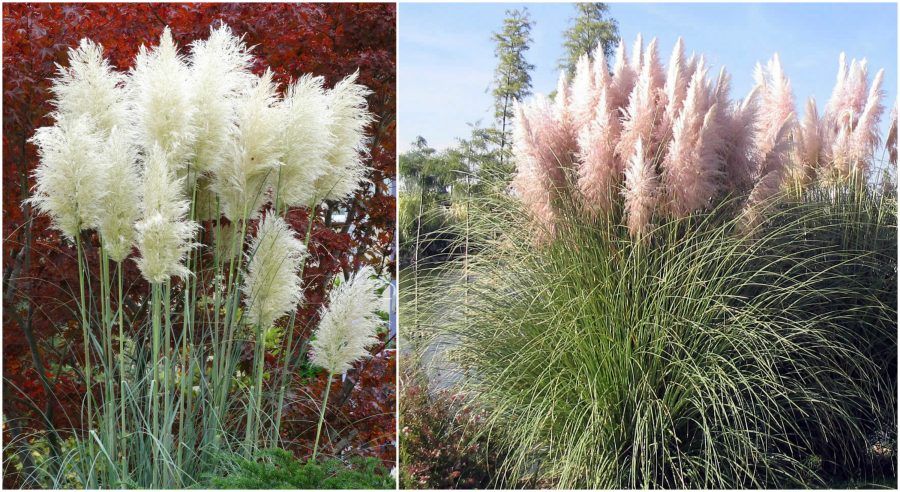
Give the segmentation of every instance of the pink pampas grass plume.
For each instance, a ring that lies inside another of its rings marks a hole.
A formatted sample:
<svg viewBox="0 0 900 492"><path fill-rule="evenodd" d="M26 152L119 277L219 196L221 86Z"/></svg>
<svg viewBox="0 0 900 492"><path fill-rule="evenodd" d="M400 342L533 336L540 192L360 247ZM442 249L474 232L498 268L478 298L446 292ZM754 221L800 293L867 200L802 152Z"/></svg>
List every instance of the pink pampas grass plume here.
<svg viewBox="0 0 900 492"><path fill-rule="evenodd" d="M763 172L757 180L745 204L742 214L742 219L745 230L753 230L763 219L763 211L768 201L778 194L784 181L786 170L783 159L789 150L789 144L787 138L794 116L791 112L782 122L771 137L771 141L765 144L771 149L764 157L765 160L759 163L758 167Z"/></svg>
<svg viewBox="0 0 900 492"><path fill-rule="evenodd" d="M764 69L761 64L757 64L754 76L757 84L760 88L760 141L775 145L773 136L781 130L781 126L794 110L794 99L790 82L783 71L779 55L775 53ZM763 152L767 153L770 149L762 147ZM788 125L792 125L793 121L788 120Z"/></svg>
<svg viewBox="0 0 900 492"><path fill-rule="evenodd" d="M756 150L754 180L758 182L751 194L751 200L762 200L775 194L769 192L774 178L782 179L786 177L786 167L789 162L789 147L786 142L796 125L796 118L794 114L794 99L790 83L783 70L777 52L764 68L758 63L754 75L760 92L759 123L755 144ZM765 183L761 182L768 174Z"/></svg>
<svg viewBox="0 0 900 492"><path fill-rule="evenodd" d="M686 77L686 64L684 54L684 46L683 39L679 37L674 47L669 62L664 86L665 108L665 118L669 127L673 124L683 103L686 96L688 81Z"/></svg>
<svg viewBox="0 0 900 492"><path fill-rule="evenodd" d="M814 98L810 97L807 102L806 112L795 133L794 162L796 166L793 170L794 180L801 184L807 184L815 180L819 166L824 161L823 157L824 131L818 112Z"/></svg>
<svg viewBox="0 0 900 492"><path fill-rule="evenodd" d="M658 139L653 138L662 117L658 98L664 82L664 78L656 49L656 39L652 39L644 54L644 62L637 82L629 98L628 105L624 112L624 117L622 133L616 148L616 152L623 161L633 154L637 141L641 140L651 155L656 155L658 148Z"/></svg>
<svg viewBox="0 0 900 492"><path fill-rule="evenodd" d="M517 157L525 157L532 162L547 176L554 187L565 187L566 170L571 169L577 147L575 139L571 133L567 120L568 116L567 109L565 91L557 94L556 104L552 105L546 98L539 96L534 101L519 106L519 122L515 134L514 151Z"/></svg>
<svg viewBox="0 0 900 492"><path fill-rule="evenodd" d="M591 61L587 55L582 55L577 62L575 73L571 86L571 97L572 115L576 131L589 123L593 116L598 94L594 79L595 75Z"/></svg>
<svg viewBox="0 0 900 492"><path fill-rule="evenodd" d="M756 168L755 157L755 137L757 130L758 110L758 87L754 87L743 100L732 105L726 113L720 130L723 144L725 181L726 191L733 193L741 193L749 191L753 184L753 176Z"/></svg>
<svg viewBox="0 0 900 492"><path fill-rule="evenodd" d="M845 53L840 53L838 72L834 89L826 107L826 117L835 126L834 131L841 125L851 125L857 120L864 109L867 98L867 91L868 68L866 59L859 61L854 59L847 65Z"/></svg>
<svg viewBox="0 0 900 492"><path fill-rule="evenodd" d="M567 176L573 166L577 144L569 126L565 122L565 109L566 91L558 92L556 104L552 105L546 98L539 96L528 104L517 104L516 110L517 114L514 136L514 152L517 162L517 172L512 184L514 189L530 211L535 221L552 231L554 214L552 205L554 200L567 186Z"/></svg>
<svg viewBox="0 0 900 492"><path fill-rule="evenodd" d="M718 105L709 103L713 100L712 90L706 77L706 68L699 65L691 81L684 107L673 128L673 137L668 147L668 153L663 161L663 180L666 196L666 205L669 213L676 217L683 217L707 207L710 201L718 192L723 175L722 170L722 161L718 151L720 140L715 122L719 113Z"/></svg>
<svg viewBox="0 0 900 492"><path fill-rule="evenodd" d="M620 161L615 154L615 141L619 131L619 121L608 106L606 90L602 89L593 120L580 130L578 138L579 151L578 158L579 162L577 180L578 188L581 194L586 212L594 218L611 210L616 197L615 191L618 186L622 171Z"/></svg>
<svg viewBox="0 0 900 492"><path fill-rule="evenodd" d="M876 75L871 85L865 105L851 136L851 145L855 159L853 172L864 174L868 171L868 165L881 141L878 128L884 109L882 102L883 93L881 89L884 73L882 68Z"/></svg>
<svg viewBox="0 0 900 492"><path fill-rule="evenodd" d="M830 148L825 152L830 165L829 179L843 180L858 174L863 175L867 172L875 151L881 141L877 128L884 110L882 102L883 94L881 87L883 76L883 69L877 73L870 88L865 77L864 63L857 63L854 59L843 82L838 82L842 87L835 89L835 93L843 92L851 95L832 105L830 101L826 118L826 138L829 138ZM866 93L863 105L858 107L857 94L862 91Z"/></svg>
<svg viewBox="0 0 900 492"><path fill-rule="evenodd" d="M616 51L614 66L610 84L610 90L608 94L610 107L617 108L625 107L628 101L629 96L633 89L637 75L637 73L628 62L626 50L624 42L620 41Z"/></svg>
<svg viewBox="0 0 900 492"><path fill-rule="evenodd" d="M639 140L636 144L634 154L629 161L625 173L625 185L623 191L626 224L630 233L633 238L640 240L647 236L653 215L657 205L659 186L659 180L656 174L653 163L645 156L643 143Z"/></svg>

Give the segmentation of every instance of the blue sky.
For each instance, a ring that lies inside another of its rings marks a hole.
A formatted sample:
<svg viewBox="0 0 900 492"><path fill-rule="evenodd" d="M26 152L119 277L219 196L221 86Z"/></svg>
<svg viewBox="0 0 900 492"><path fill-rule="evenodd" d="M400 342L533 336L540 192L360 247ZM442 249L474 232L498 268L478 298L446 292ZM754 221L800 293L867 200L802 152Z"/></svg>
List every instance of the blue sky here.
<svg viewBox="0 0 900 492"><path fill-rule="evenodd" d="M766 62L774 52L779 52L799 106L814 95L821 109L829 96L836 76L838 56L843 50L849 58L868 58L871 77L880 67L885 69L884 86L888 109L897 96L897 4L708 4L610 3L610 14L619 22L620 34L627 40L629 51L637 33L658 38L661 58L666 61L678 36L683 36L687 52L704 53L716 73L723 64L732 75L732 97L743 97L752 85L752 70L757 61ZM534 23L532 46L527 58L536 67L532 75L534 92L547 93L553 90L558 76L557 62L562 52L562 34L575 10L571 4L400 4L399 18L398 95L399 151L403 153L418 134L424 136L432 146L440 149L454 144L457 137L469 135L468 123L480 122L487 127L492 119L490 87L495 62L490 37L500 27L506 9L527 5Z"/></svg>

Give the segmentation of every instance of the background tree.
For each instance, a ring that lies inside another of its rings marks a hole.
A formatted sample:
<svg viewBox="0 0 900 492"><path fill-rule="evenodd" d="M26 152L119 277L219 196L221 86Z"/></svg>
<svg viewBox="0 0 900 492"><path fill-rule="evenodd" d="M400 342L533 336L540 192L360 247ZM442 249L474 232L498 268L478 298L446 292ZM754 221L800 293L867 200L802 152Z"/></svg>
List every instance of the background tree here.
<svg viewBox="0 0 900 492"><path fill-rule="evenodd" d="M559 68L565 71L569 77L573 75L578 58L585 54L591 54L599 45L608 59L613 55L619 37L618 24L615 19L608 17L608 6L603 3L577 3L573 5L576 10L576 16L571 19L571 24L563 34L564 38L563 44L565 52L559 63Z"/></svg>
<svg viewBox="0 0 900 492"><path fill-rule="evenodd" d="M502 29L492 35L495 46L495 56L497 60L497 66L494 73L493 90L496 123L500 132L500 162L508 160L509 145L513 115L514 101L519 100L531 95L532 84L530 71L535 67L525 59L526 51L530 50L532 22L526 7L521 10L507 10Z"/></svg>
<svg viewBox="0 0 900 492"><path fill-rule="evenodd" d="M400 156L399 169L401 182L399 227L401 231L401 261L404 265L446 252L450 238L435 233L444 228L453 217L451 205L453 194L461 191L457 185L464 176L465 167L461 161L451 157L452 151L439 152L429 146L425 138L418 136L411 149Z"/></svg>

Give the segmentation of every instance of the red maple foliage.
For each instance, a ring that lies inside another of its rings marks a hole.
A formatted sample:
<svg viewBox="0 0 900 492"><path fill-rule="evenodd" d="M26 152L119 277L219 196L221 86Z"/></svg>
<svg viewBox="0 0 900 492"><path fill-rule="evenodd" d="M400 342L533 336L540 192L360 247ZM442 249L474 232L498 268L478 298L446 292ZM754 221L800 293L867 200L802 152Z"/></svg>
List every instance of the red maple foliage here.
<svg viewBox="0 0 900 492"><path fill-rule="evenodd" d="M211 26L224 22L254 47L257 71L270 66L281 83L307 72L324 76L328 86L359 69L359 81L374 91L367 102L376 119L370 128L369 183L347 202L326 204L318 210L309 249L314 260L304 271L307 301L297 316L297 337L308 336L333 275L351 272L363 264L373 264L378 271L393 272L395 201L392 191L395 175L395 6L391 4L3 4L3 376L4 436L7 441L38 435L51 426L76 427L85 388L77 371L81 332L73 313L78 276L74 250L23 202L32 186L30 175L36 164L35 148L27 142L37 128L51 123L48 86L56 64L67 64L66 51L85 36L103 45L113 65L126 71L141 44L154 44L164 26L169 26L177 43L182 46L207 35ZM392 462L394 431L394 351L381 351L364 370L352 370L341 394L344 401L329 417L332 426L345 427L341 434L351 436L348 448ZM128 262L125 270L130 299L140 299L148 291L133 262ZM305 232L309 211L297 208L288 217L298 231ZM290 409L286 420L314 420L316 416L299 407ZM324 382L305 382L307 392L320 397ZM297 455L307 452L299 445Z"/></svg>

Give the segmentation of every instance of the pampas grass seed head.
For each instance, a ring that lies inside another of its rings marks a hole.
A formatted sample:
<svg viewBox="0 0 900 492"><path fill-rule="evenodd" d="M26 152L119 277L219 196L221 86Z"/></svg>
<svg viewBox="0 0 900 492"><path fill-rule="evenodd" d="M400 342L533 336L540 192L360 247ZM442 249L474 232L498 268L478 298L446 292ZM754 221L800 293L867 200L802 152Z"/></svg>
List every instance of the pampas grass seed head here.
<svg viewBox="0 0 900 492"><path fill-rule="evenodd" d="M125 119L124 91L122 85L125 77L111 66L104 56L102 46L87 39L82 39L78 48L68 50L68 67L57 66L58 76L54 79L50 90L53 95L52 104L56 107L55 116L57 120L77 118L86 115L92 117L97 128L107 134L113 127L122 125Z"/></svg>
<svg viewBox="0 0 900 492"><path fill-rule="evenodd" d="M104 212L103 201L107 188L108 174L105 161L99 155L103 140L89 116L62 119L55 126L39 128L30 140L37 148L39 162L33 173L35 184L33 196L29 200L39 212L50 216L53 226L72 242L81 230L95 228Z"/></svg>
<svg viewBox="0 0 900 492"><path fill-rule="evenodd" d="M99 156L107 164L107 190L103 197L103 208L98 223L98 229L103 247L113 261L122 262L130 253L134 242L135 232L134 226L140 215L139 201L135 197L134 189L140 186L140 179L137 161L137 151L126 132L114 127Z"/></svg>
<svg viewBox="0 0 900 492"><path fill-rule="evenodd" d="M267 328L273 326L274 322L295 308L302 297L302 280L299 275L302 261L306 254L306 249L302 242L296 238L293 231L285 220L270 211L260 220L256 234L250 243L247 266L247 272L242 290L247 306L245 313L249 324Z"/></svg>
<svg viewBox="0 0 900 492"><path fill-rule="evenodd" d="M367 170L362 158L365 151L365 129L374 119L368 111L366 97L372 92L364 86L356 83L359 73L355 73L338 82L328 93L328 106L331 120L329 126L333 139L331 148L327 155L327 166L324 173L315 182L315 199L320 200L343 200L355 193Z"/></svg>
<svg viewBox="0 0 900 492"><path fill-rule="evenodd" d="M136 58L127 86L130 99L130 107L134 118L137 141L146 150L156 145L166 152L171 166L176 170L181 168L191 156L197 132L192 92L193 88L188 67L173 40L170 29L165 27L158 46L151 49L141 46Z"/></svg>
<svg viewBox="0 0 900 492"><path fill-rule="evenodd" d="M367 348L377 341L376 331L381 322L377 312L381 304L380 298L376 292L377 286L373 269L367 266L352 275L350 279L333 289L329 295L329 305L322 313L322 317L311 344L312 353L311 360L313 364L322 367L335 374L341 374L351 368L353 363L368 354Z"/></svg>
<svg viewBox="0 0 900 492"><path fill-rule="evenodd" d="M192 240L198 228L197 224L186 219L191 204L182 197L183 178L177 178L165 151L158 146L153 146L144 158L143 183L141 210L141 220L136 223L136 243L141 256L137 261L141 273L148 282L157 284L164 282L173 276L184 278L191 274L184 264L187 253L195 246Z"/></svg>

